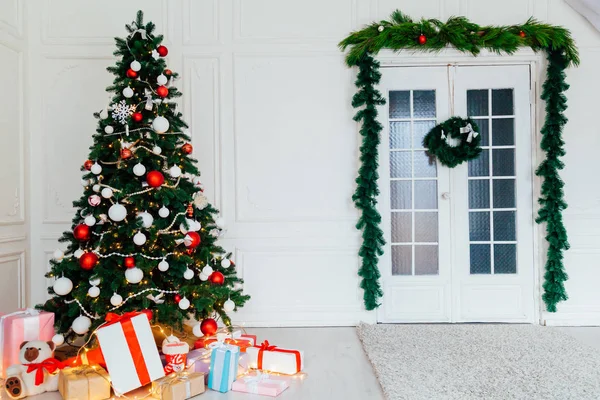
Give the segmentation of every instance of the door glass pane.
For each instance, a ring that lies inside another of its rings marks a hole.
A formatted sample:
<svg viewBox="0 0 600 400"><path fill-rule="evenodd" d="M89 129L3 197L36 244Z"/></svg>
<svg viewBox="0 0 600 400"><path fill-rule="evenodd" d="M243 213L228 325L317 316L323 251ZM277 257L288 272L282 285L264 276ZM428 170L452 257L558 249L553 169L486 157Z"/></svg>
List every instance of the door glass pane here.
<svg viewBox="0 0 600 400"><path fill-rule="evenodd" d="M490 208L490 197L489 180L484 180L479 179L475 180L469 180L469 209L485 209Z"/></svg>
<svg viewBox="0 0 600 400"><path fill-rule="evenodd" d="M492 89L492 115L514 115L513 106L513 89Z"/></svg>
<svg viewBox="0 0 600 400"><path fill-rule="evenodd" d="M492 119L492 144L495 146L511 146L515 144L514 139L514 118L504 118L500 119Z"/></svg>
<svg viewBox="0 0 600 400"><path fill-rule="evenodd" d="M412 213L408 212L393 212L391 221L392 235L392 243L401 243L412 242Z"/></svg>
<svg viewBox="0 0 600 400"><path fill-rule="evenodd" d="M481 137L481 141L480 146L485 147L485 146L489 146L489 121L486 117L486 119L474 119L475 122L479 128L479 130Z"/></svg>
<svg viewBox="0 0 600 400"><path fill-rule="evenodd" d="M494 244L494 274L512 274L516 273L516 244Z"/></svg>
<svg viewBox="0 0 600 400"><path fill-rule="evenodd" d="M395 119L398 118L410 118L410 91L389 91L389 118Z"/></svg>
<svg viewBox="0 0 600 400"><path fill-rule="evenodd" d="M390 153L390 174L391 178L407 178L411 177L412 173L412 166L411 164L412 152L408 151L394 151Z"/></svg>
<svg viewBox="0 0 600 400"><path fill-rule="evenodd" d="M426 242L434 243L438 241L438 212L415 212L415 242L428 243Z"/></svg>
<svg viewBox="0 0 600 400"><path fill-rule="evenodd" d="M438 257L438 247L429 245L415 245L415 275L437 275L439 262Z"/></svg>
<svg viewBox="0 0 600 400"><path fill-rule="evenodd" d="M493 213L494 235L494 241L516 241L516 228L515 211L496 211Z"/></svg>
<svg viewBox="0 0 600 400"><path fill-rule="evenodd" d="M410 149L411 145L410 122L390 121L390 132L389 136L390 142L390 149Z"/></svg>
<svg viewBox="0 0 600 400"><path fill-rule="evenodd" d="M437 180L433 180L421 181L414 181L415 201L415 209L437 209Z"/></svg>
<svg viewBox="0 0 600 400"><path fill-rule="evenodd" d="M491 274L491 252L489 244L470 244L470 274Z"/></svg>
<svg viewBox="0 0 600 400"><path fill-rule="evenodd" d="M424 91L422 90L416 90L413 92L414 100L414 118L431 118L436 116L435 103L435 91L431 90Z"/></svg>
<svg viewBox="0 0 600 400"><path fill-rule="evenodd" d="M493 179L493 200L494 208L513 208L516 206L515 202L516 198L515 193L515 179Z"/></svg>
<svg viewBox="0 0 600 400"><path fill-rule="evenodd" d="M391 207L393 210L406 209L412 209L412 181L391 181Z"/></svg>
<svg viewBox="0 0 600 400"><path fill-rule="evenodd" d="M392 275L412 275L412 245L392 245Z"/></svg>
<svg viewBox="0 0 600 400"><path fill-rule="evenodd" d="M436 124L435 120L429 121L413 121L414 143L414 149L420 148L424 148L422 143L425 136Z"/></svg>
<svg viewBox="0 0 600 400"><path fill-rule="evenodd" d="M469 176L473 177L478 176L489 176L489 150L484 149L479 156L475 159L468 161Z"/></svg>
<svg viewBox="0 0 600 400"><path fill-rule="evenodd" d="M437 173L436 162L434 157L430 157L425 151L414 151L414 177L436 177Z"/></svg>
<svg viewBox="0 0 600 400"><path fill-rule="evenodd" d="M514 149L492 149L493 159L493 176L515 176L515 164Z"/></svg>
<svg viewBox="0 0 600 400"><path fill-rule="evenodd" d="M467 90L467 112L469 116L485 116L489 115L489 92L486 88L482 90Z"/></svg>
<svg viewBox="0 0 600 400"><path fill-rule="evenodd" d="M469 212L469 231L470 241L490 241L490 212Z"/></svg>

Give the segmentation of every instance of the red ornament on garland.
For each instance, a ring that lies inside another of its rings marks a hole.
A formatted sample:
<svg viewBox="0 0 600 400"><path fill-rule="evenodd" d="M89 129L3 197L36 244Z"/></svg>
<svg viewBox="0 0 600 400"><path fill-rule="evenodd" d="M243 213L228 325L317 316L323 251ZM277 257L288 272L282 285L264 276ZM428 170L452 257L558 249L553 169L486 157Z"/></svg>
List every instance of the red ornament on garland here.
<svg viewBox="0 0 600 400"><path fill-rule="evenodd" d="M193 150L193 146L189 143L185 143L181 148L184 153L187 154L191 154Z"/></svg>
<svg viewBox="0 0 600 400"><path fill-rule="evenodd" d="M74 228L73 232L74 238L81 241L85 241L90 239L90 228L88 225L84 224L79 224Z"/></svg>
<svg viewBox="0 0 600 400"><path fill-rule="evenodd" d="M81 268L88 271L93 269L96 265L98 261L98 257L95 253L91 252L85 252L79 259L79 264Z"/></svg>
<svg viewBox="0 0 600 400"><path fill-rule="evenodd" d="M218 328L217 323L214 319L210 318L209 318L202 320L200 328L202 333L206 336L210 336L214 335L217 331Z"/></svg>
<svg viewBox="0 0 600 400"><path fill-rule="evenodd" d="M525 38L526 37L526 33L525 32L521 30L520 32L519 30L519 35L521 38Z"/></svg>
<svg viewBox="0 0 600 400"><path fill-rule="evenodd" d="M223 285L225 277L224 276L221 272L217 271L214 271L209 277L210 282L216 285Z"/></svg>
<svg viewBox="0 0 600 400"><path fill-rule="evenodd" d="M179 303L180 302L182 298L179 294L175 294L174 299L176 303Z"/></svg>
<svg viewBox="0 0 600 400"><path fill-rule="evenodd" d="M192 249L196 247L201 243L201 239L199 234L196 232L189 231L191 232L187 232L187 233L184 239L184 243L188 248L192 248Z"/></svg>
<svg viewBox="0 0 600 400"><path fill-rule="evenodd" d="M134 257L125 257L124 260L124 266L127 268L134 268L135 266L135 261Z"/></svg>
<svg viewBox="0 0 600 400"><path fill-rule="evenodd" d="M91 171L91 168L93 164L94 163L90 160L86 160L84 163L84 168L89 171L90 169Z"/></svg>
<svg viewBox="0 0 600 400"><path fill-rule="evenodd" d="M132 152L131 150L127 148L122 148L120 152L120 155L122 159L127 159L131 158L133 153Z"/></svg>
<svg viewBox="0 0 600 400"><path fill-rule="evenodd" d="M140 312L146 315L149 321L152 321L153 317L153 313L152 311L148 309L145 309Z"/></svg>
<svg viewBox="0 0 600 400"><path fill-rule="evenodd" d="M165 180L164 176L161 172L157 171L149 171L146 177L147 181L147 182L150 187L159 187L163 184Z"/></svg>
<svg viewBox="0 0 600 400"><path fill-rule="evenodd" d="M169 69L165 69L164 73L166 76L170 76L172 75L172 71Z"/></svg>
<svg viewBox="0 0 600 400"><path fill-rule="evenodd" d="M161 45L156 49L158 53L161 57L163 57L167 56L168 52L168 50L165 46Z"/></svg>
<svg viewBox="0 0 600 400"><path fill-rule="evenodd" d="M426 44L427 40L427 38L424 34L420 34L418 38L418 42L421 46L422 45Z"/></svg>
<svg viewBox="0 0 600 400"><path fill-rule="evenodd" d="M126 75L129 78L133 79L137 78L138 74L137 72L130 68L130 69L127 70Z"/></svg>
<svg viewBox="0 0 600 400"><path fill-rule="evenodd" d="M143 117L142 113L138 112L136 112L132 114L132 120L135 122L141 122L143 118Z"/></svg>
<svg viewBox="0 0 600 400"><path fill-rule="evenodd" d="M168 96L169 92L168 88L164 86L159 86L156 90L157 94L162 98L166 98Z"/></svg>

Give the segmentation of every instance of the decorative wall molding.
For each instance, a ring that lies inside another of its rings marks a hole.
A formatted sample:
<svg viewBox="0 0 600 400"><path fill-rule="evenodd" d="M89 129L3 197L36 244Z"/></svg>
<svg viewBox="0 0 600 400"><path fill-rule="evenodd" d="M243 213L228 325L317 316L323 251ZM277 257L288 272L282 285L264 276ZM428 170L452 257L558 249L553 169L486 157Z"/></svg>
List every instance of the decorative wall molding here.
<svg viewBox="0 0 600 400"><path fill-rule="evenodd" d="M0 236L0 244L14 243L19 242L24 242L26 239L27 241L27 236Z"/></svg>
<svg viewBox="0 0 600 400"><path fill-rule="evenodd" d="M190 45L215 44L222 44L220 32L221 30L221 13L222 1L216 0L202 1L184 0L183 5L183 45ZM192 26L202 26L207 22L213 25L211 30L210 28L210 36L204 37L200 35L194 35L192 31ZM201 24L198 18L204 18L203 14L199 16L194 13L194 8L196 7L200 8L207 5L210 5L211 9L209 13L205 13L209 18Z"/></svg>
<svg viewBox="0 0 600 400"><path fill-rule="evenodd" d="M4 0L2 6L2 13L0 13L0 31L4 30L5 31L12 36L18 39L23 38L23 0ZM10 11L12 11L12 15L8 15Z"/></svg>
<svg viewBox="0 0 600 400"><path fill-rule="evenodd" d="M10 252L0 253L0 270L2 269L2 265L12 262L16 262L17 264L18 273L16 285L17 285L18 301L18 307L22 308L26 306L26 285L25 278L26 280L25 265L25 251L16 251L14 252Z"/></svg>

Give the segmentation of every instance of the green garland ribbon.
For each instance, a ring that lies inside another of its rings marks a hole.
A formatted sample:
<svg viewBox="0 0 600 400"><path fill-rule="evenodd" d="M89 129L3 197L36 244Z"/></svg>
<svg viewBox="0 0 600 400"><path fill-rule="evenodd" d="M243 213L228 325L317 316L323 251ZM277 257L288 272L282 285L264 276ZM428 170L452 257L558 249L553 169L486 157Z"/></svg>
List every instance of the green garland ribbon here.
<svg viewBox="0 0 600 400"><path fill-rule="evenodd" d="M379 280L378 258L382 255L385 243L380 225L381 217L377 210L378 182L378 149L382 127L377 120L377 106L385 104L385 100L376 87L380 79L379 64L373 56L383 49L399 50L406 49L426 51L438 51L449 46L476 56L484 49L499 53L512 54L521 47L529 47L535 51L546 51L548 61L547 74L541 97L546 103L545 123L541 130L542 137L541 148L547 156L535 173L543 179L539 201L540 208L536 223L546 223L546 238L548 245L543 299L549 312L555 312L557 303L568 298L563 283L568 279L563 262L563 251L569 248L566 231L562 218L562 212L567 206L564 200L563 183L558 173L564 166L560 159L565 154L562 132L567 120L563 113L567 107L564 91L569 88L565 80L565 69L580 62L577 49L569 31L563 27L549 25L530 18L525 24L508 26L480 26L463 17L451 17L445 24L437 19L422 19L416 22L398 10L393 12L389 20L371 24L351 34L338 44L342 51L348 50L345 61L349 67L358 67L356 85L358 90L352 101L352 106L358 110L353 120L361 123L360 132L362 139L360 159L361 163L356 181L358 185L352 199L361 213L357 226L362 232L363 241L359 252L362 262L359 271L366 310L372 310L378 307L383 294Z"/></svg>

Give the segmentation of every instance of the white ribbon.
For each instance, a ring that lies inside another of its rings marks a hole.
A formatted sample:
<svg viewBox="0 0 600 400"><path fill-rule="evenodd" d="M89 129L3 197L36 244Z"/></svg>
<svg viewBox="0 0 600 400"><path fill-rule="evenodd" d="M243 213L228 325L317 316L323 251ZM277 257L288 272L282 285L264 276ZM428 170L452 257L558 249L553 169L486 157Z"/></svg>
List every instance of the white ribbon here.
<svg viewBox="0 0 600 400"><path fill-rule="evenodd" d="M474 137L475 139L479 134L478 132L474 131L471 124L469 123L464 127L460 128L460 133L463 134L467 133L468 135L466 142L471 143Z"/></svg>
<svg viewBox="0 0 600 400"><path fill-rule="evenodd" d="M255 375L249 375L243 378L242 379L246 385L247 393L255 394L259 394L259 389L258 387L260 383L266 383L278 385L282 391L287 383L285 381L277 380L270 379L269 373L263 373L257 370Z"/></svg>
<svg viewBox="0 0 600 400"><path fill-rule="evenodd" d="M442 128L441 133L441 139L446 139L446 136L444 131Z"/></svg>
<svg viewBox="0 0 600 400"><path fill-rule="evenodd" d="M136 23L138 22L133 21L132 24L133 25L139 28L133 32L132 31L131 37L133 37L136 33L140 33L142 38L142 39L147 40L147 34L145 29L138 27L140 26Z"/></svg>
<svg viewBox="0 0 600 400"><path fill-rule="evenodd" d="M164 293L160 293L159 295L155 296L151 294L148 295L147 298L153 301L157 304L162 304L166 301L163 299L162 298L164 297Z"/></svg>

